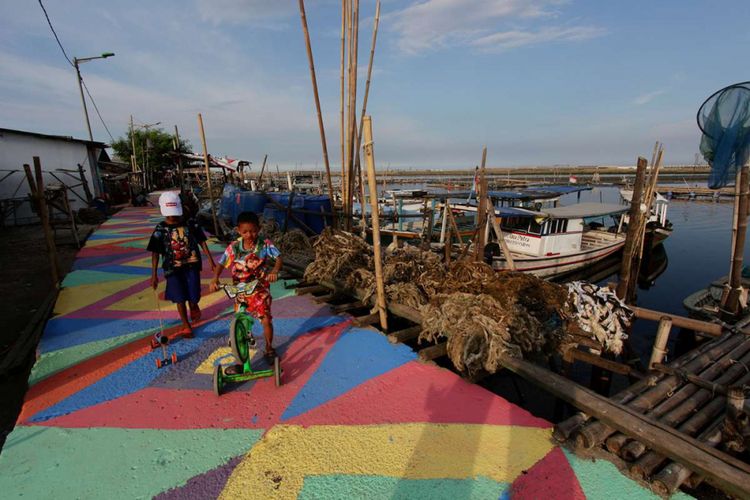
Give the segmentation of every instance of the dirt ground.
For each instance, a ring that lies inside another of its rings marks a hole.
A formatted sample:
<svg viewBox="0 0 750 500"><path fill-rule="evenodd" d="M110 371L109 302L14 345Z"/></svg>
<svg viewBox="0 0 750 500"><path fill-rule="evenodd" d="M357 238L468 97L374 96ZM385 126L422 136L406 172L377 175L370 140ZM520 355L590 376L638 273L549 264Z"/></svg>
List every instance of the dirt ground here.
<svg viewBox="0 0 750 500"><path fill-rule="evenodd" d="M35 358L35 350L31 349L13 360L5 359L19 338L25 327L52 289L51 267L41 225L0 228L0 297L4 298L0 303L0 316L5 326L0 331L0 368L6 360L16 366L0 373L0 399L3 403L0 407L0 450L7 435L13 428L27 389L27 380ZM56 239L60 273L62 278L70 270L78 250L70 233L60 231ZM82 244L95 226L79 225L79 236Z"/></svg>

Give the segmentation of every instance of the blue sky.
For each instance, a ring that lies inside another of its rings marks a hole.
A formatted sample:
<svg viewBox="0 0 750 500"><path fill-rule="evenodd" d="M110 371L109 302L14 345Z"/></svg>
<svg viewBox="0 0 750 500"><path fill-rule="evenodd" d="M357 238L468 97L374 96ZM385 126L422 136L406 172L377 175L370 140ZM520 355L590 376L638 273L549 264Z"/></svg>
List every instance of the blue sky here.
<svg viewBox="0 0 750 500"><path fill-rule="evenodd" d="M694 116L703 99L724 85L748 79L746 49L750 44L750 3L745 0L708 1L686 0L640 1L558 0L383 0L368 114L372 115L378 165L397 167L470 167L480 161L482 145L488 145L488 165L632 164L637 155L649 156L655 140L665 143L665 162L673 164L692 161L700 139ZM203 112L210 152L260 162L265 152L280 167L322 168L320 144L297 2L292 0L247 0L119 1L45 0L45 6L69 56L85 57L112 50L116 57L81 65L84 76L114 137L123 136L131 113L139 123L161 122L169 132L175 126L200 149L196 113ZM86 137L74 73L58 49L37 2L29 0L4 0L0 5L0 127ZM340 1L329 0L306 1L332 166L339 166L339 71ZM361 0L359 62L363 77L368 55L375 1ZM95 139L110 140L91 109Z"/></svg>

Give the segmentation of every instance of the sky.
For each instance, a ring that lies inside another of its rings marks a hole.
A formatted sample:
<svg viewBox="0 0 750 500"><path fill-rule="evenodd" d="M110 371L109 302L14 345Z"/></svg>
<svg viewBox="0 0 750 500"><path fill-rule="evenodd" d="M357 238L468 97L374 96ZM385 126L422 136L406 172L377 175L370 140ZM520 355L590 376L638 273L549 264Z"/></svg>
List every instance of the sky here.
<svg viewBox="0 0 750 500"><path fill-rule="evenodd" d="M638 155L650 157L655 140L665 143L665 164L693 163L701 137L694 116L703 99L728 84L748 80L746 47L750 46L750 1L666 0L657 1L547 0L383 0L368 109L372 118L376 161L379 168L470 168L481 160L482 146L488 146L487 166L633 164ZM131 113L138 125L158 122L170 133L176 125L197 151L202 150L196 114L202 112L209 152L261 163L264 153L282 168L323 168L322 153L298 4L295 0L88 0L42 0L61 41L71 59L115 52L115 57L81 64L81 72L114 138L125 135ZM37 0L1 0L0 5L0 127L83 138L87 136L75 74L57 46ZM340 169L339 92L341 1L307 0L306 6L332 169ZM376 0L360 0L358 108L361 104ZM89 105L94 138L108 143L111 139Z"/></svg>

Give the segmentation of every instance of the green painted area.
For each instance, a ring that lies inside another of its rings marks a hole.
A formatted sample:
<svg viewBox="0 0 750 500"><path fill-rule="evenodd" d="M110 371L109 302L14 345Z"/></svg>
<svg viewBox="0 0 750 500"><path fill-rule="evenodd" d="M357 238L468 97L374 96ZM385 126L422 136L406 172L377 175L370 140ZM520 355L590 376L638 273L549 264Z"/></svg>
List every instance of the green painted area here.
<svg viewBox="0 0 750 500"><path fill-rule="evenodd" d="M122 247L137 248L146 249L150 238L145 238L143 239L134 240L128 241L115 243L115 245Z"/></svg>
<svg viewBox="0 0 750 500"><path fill-rule="evenodd" d="M78 345L42 354L33 367L28 382L30 386L69 367L133 341L153 334L158 329L151 329ZM165 326L178 323L176 321L165 322Z"/></svg>
<svg viewBox="0 0 750 500"><path fill-rule="evenodd" d="M226 249L228 245L229 244L218 242L213 242L209 240L208 247L211 252L219 252L223 253Z"/></svg>
<svg viewBox="0 0 750 500"><path fill-rule="evenodd" d="M306 476L298 500L315 499L385 498L393 499L408 499L421 498L433 500L476 499L490 499L497 500L510 486L506 483L499 483L484 477L478 477L464 480L450 479L407 479L379 476L349 475L328 475L324 476Z"/></svg>
<svg viewBox="0 0 750 500"><path fill-rule="evenodd" d="M626 498L630 500L639 499L647 499L654 500L662 498L622 474L615 465L606 460L588 460L579 458L574 454L563 449L564 453L577 477L580 485L588 499L595 500L611 500L617 498ZM694 499L690 495L679 492L669 498L681 500Z"/></svg>
<svg viewBox="0 0 750 500"><path fill-rule="evenodd" d="M296 280L280 280L270 285L270 289L271 295L274 300L280 299L286 297L295 295L295 289L293 288L289 289L285 288L285 284L293 284L297 282Z"/></svg>
<svg viewBox="0 0 750 500"><path fill-rule="evenodd" d="M136 277L132 274L105 272L89 270L75 270L67 274L62 284L63 287L72 287L82 285L92 284L129 279Z"/></svg>
<svg viewBox="0 0 750 500"><path fill-rule="evenodd" d="M0 457L0 490L5 498L48 498L52 495L56 498L150 498L168 489L183 485L192 477L223 465L233 457L247 452L265 431L257 429L230 430L216 429L190 430L164 430L101 428L79 429L31 426L19 426L10 434Z"/></svg>

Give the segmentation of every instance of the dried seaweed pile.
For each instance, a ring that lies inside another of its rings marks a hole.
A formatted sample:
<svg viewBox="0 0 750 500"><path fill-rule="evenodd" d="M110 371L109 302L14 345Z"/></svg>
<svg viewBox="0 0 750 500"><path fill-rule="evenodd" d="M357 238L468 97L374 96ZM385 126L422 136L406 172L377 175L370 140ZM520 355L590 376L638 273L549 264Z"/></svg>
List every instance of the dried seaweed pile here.
<svg viewBox="0 0 750 500"><path fill-rule="evenodd" d="M281 251L282 256L302 265L307 265L315 259L315 254L312 244L303 231L296 229L290 229L286 233L282 233L278 224L274 219L264 219L261 225L261 232L272 240L277 248Z"/></svg>
<svg viewBox="0 0 750 500"><path fill-rule="evenodd" d="M358 269L370 270L374 269L372 248L361 238L351 233L333 230L329 227L325 229L313 244L315 259L306 269L304 277L306 281L333 281L344 282Z"/></svg>
<svg viewBox="0 0 750 500"><path fill-rule="evenodd" d="M419 309L423 319L420 340L435 342L447 339L448 354L457 368L471 376L481 370L494 372L501 367L500 358L505 355L520 357L534 355L548 355L576 341L571 333L589 335L601 345L603 350L619 353L632 313L620 303L613 299L610 291L591 285L568 287L548 282L529 274L508 272L499 274L482 262L455 261L447 270L438 255L408 245L386 254L383 264L385 289L388 302L395 302ZM364 292L364 301L371 301L375 294L374 259L371 246L354 234L326 229L314 244L316 259L307 268L304 278L309 281L336 281Z"/></svg>
<svg viewBox="0 0 750 500"><path fill-rule="evenodd" d="M434 297L421 309L423 330L419 340L438 341L447 338L447 352L456 367L471 376L483 370L493 373L501 367L501 356L522 357L532 355L552 353L559 348L566 335L565 320L568 316L566 290L562 287L524 273L503 273L496 276L490 267L482 263L462 263L449 270L449 281L459 288L475 287L472 291L450 292L448 288Z"/></svg>

